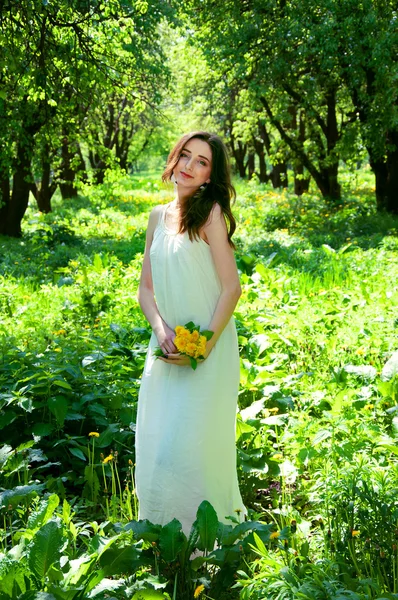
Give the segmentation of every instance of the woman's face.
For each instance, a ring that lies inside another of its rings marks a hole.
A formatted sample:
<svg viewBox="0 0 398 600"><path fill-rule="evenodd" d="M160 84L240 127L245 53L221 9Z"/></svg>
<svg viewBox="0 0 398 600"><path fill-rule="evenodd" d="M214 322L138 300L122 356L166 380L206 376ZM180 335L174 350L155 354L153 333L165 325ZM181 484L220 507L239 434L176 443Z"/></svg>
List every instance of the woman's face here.
<svg viewBox="0 0 398 600"><path fill-rule="evenodd" d="M191 138L184 146L181 152L178 162L173 171L176 182L179 187L194 191L204 184L210 182L210 177L212 166L212 152L208 143L198 138Z"/></svg>

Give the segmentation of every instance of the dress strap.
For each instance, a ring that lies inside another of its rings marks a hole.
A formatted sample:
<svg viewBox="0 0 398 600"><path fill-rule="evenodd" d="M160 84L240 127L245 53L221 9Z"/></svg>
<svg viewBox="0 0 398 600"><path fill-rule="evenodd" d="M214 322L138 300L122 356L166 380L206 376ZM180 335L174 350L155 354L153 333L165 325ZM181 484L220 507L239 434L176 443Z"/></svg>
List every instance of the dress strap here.
<svg viewBox="0 0 398 600"><path fill-rule="evenodd" d="M157 223L156 228L165 226L165 217L168 206L168 204L163 206L159 216L158 218L158 222Z"/></svg>

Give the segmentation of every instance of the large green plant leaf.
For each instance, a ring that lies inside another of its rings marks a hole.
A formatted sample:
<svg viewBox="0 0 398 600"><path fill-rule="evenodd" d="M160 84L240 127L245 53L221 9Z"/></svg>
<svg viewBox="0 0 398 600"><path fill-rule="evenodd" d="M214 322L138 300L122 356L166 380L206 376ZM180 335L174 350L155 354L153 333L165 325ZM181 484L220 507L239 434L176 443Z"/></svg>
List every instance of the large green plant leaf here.
<svg viewBox="0 0 398 600"><path fill-rule="evenodd" d="M48 571L49 567L59 559L61 554L60 551L64 541L62 531L62 527L59 519L49 521L37 532L30 546L29 559L29 564L30 568L35 575L42 579Z"/></svg>
<svg viewBox="0 0 398 600"><path fill-rule="evenodd" d="M159 545L163 559L167 562L171 562L176 559L178 553L187 539L181 530L181 523L176 519L174 519L163 527L160 533L159 540Z"/></svg>
<svg viewBox="0 0 398 600"><path fill-rule="evenodd" d="M105 578L94 588L90 592L87 597L90 598L94 598L102 593L106 593L108 598L109 596L108 592L116 590L120 588L125 585L125 579L114 580Z"/></svg>
<svg viewBox="0 0 398 600"><path fill-rule="evenodd" d="M100 559L100 564L103 569L106 576L125 575L131 575L138 569L136 568L145 562L140 563L140 555L137 548L132 545L120 548L113 546L103 553Z"/></svg>
<svg viewBox="0 0 398 600"><path fill-rule="evenodd" d="M45 484L30 484L32 485L18 486L13 489L4 491L0 493L0 507L5 506L12 505L13 507L17 506L19 502L23 499L29 500L40 492L45 488Z"/></svg>
<svg viewBox="0 0 398 600"><path fill-rule="evenodd" d="M19 561L11 559L10 557L3 555L0 559L0 596L4 597L15 598L20 596L20 594L25 592L26 588L25 575L27 575L26 569L26 565Z"/></svg>
<svg viewBox="0 0 398 600"><path fill-rule="evenodd" d="M51 518L55 510L59 504L59 498L57 494L53 494L47 499L43 499L40 504L37 510L32 513L29 518L27 525L29 529L34 529L43 525Z"/></svg>
<svg viewBox="0 0 398 600"><path fill-rule="evenodd" d="M199 537L198 548L201 550L205 550L212 551L214 548L216 538L219 524L217 514L214 508L209 502L205 500L200 505L197 512L196 524L199 532Z"/></svg>
<svg viewBox="0 0 398 600"><path fill-rule="evenodd" d="M70 585L79 585L83 576L86 581L88 577L87 575L96 561L97 556L91 556L84 554L76 559L69 561L70 568L65 577L65 584Z"/></svg>
<svg viewBox="0 0 398 600"><path fill-rule="evenodd" d="M58 395L52 397L47 400L48 407L55 417L59 427L63 427L64 422L68 409L68 403L66 398L62 395Z"/></svg>
<svg viewBox="0 0 398 600"><path fill-rule="evenodd" d="M126 525L124 529L127 531L132 530L134 534L135 539L153 542L158 540L160 535L161 527L160 525L156 525L145 519L146 520L132 521Z"/></svg>

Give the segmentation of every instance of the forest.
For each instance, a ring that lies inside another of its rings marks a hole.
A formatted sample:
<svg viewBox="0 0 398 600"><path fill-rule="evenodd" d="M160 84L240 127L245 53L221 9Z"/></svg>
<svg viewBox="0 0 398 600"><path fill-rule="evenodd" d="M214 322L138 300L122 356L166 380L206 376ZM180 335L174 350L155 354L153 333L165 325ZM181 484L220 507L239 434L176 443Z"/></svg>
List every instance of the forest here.
<svg viewBox="0 0 398 600"><path fill-rule="evenodd" d="M393 0L185 0L0 0L0 600L189 600L398 600L398 42L398 10ZM148 217L153 207L173 200L173 187L160 181L169 150L184 132L211 130L226 140L237 194L233 210L237 222L235 258L243 291L235 312L240 355L240 388L236 421L237 471L247 517L235 511L224 524L208 501L201 503L189 537L176 519L163 526L138 518L134 450L138 392L151 330L136 300Z"/></svg>

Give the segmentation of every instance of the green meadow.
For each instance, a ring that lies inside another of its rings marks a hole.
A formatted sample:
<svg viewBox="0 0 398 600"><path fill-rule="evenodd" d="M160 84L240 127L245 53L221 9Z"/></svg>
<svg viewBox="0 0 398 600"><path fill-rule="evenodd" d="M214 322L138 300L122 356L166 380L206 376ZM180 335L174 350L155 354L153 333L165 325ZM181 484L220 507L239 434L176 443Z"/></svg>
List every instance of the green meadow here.
<svg viewBox="0 0 398 600"><path fill-rule="evenodd" d="M202 502L190 538L186 538L175 520L163 527L138 520L134 480L134 438L138 391L150 331L136 299L148 214L154 205L172 200L172 189L163 186L157 173L138 174L122 179L112 175L101 186L83 186L79 197L62 201L56 196L52 213L43 215L31 204L23 222L24 237L0 240L0 600L62 600L148 598L355 600L398 599L398 262L398 218L376 211L370 171L342 175L343 200L331 204L312 191L299 197L286 190L280 192L255 182L236 180L236 256L243 292L235 314L241 354L241 384L236 430L238 474L248 515L230 514L230 525L222 525L210 504Z"/></svg>

